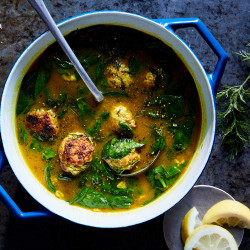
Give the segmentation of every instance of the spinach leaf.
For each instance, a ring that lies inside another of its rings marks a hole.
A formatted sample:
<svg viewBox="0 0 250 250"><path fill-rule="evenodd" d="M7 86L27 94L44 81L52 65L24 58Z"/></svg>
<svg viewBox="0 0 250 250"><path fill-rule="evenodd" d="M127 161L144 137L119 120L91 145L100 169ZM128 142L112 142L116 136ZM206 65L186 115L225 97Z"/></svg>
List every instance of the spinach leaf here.
<svg viewBox="0 0 250 250"><path fill-rule="evenodd" d="M18 130L18 138L21 143L25 143L27 140L27 132L23 127L19 125Z"/></svg>
<svg viewBox="0 0 250 250"><path fill-rule="evenodd" d="M152 101L151 101L146 104L150 106L153 105L157 105L168 104L172 102L177 101L182 98L180 97L182 96L174 95L166 94L162 94L157 97Z"/></svg>
<svg viewBox="0 0 250 250"><path fill-rule="evenodd" d="M60 92L60 93L57 99L55 100L51 99L50 95L49 90L48 88L45 88L44 92L45 96L45 100L47 105L52 108L56 108L61 106L64 105L67 99L67 95L65 91Z"/></svg>
<svg viewBox="0 0 250 250"><path fill-rule="evenodd" d="M104 72L107 64L107 60L105 59L101 60L95 67L94 70L94 74L93 79L95 83L96 81L96 83L100 80L101 80L104 75Z"/></svg>
<svg viewBox="0 0 250 250"><path fill-rule="evenodd" d="M162 191L166 190L168 187L166 181L166 175L164 167L161 164L160 166L156 167L150 171L147 175L147 177L151 184L153 188L156 188Z"/></svg>
<svg viewBox="0 0 250 250"><path fill-rule="evenodd" d="M102 151L102 155L103 159L120 159L124 157L128 154L129 154L131 150L135 148L139 148L145 145L145 143L139 143L131 139L126 139L128 138L120 139L114 138L106 144L104 146Z"/></svg>
<svg viewBox="0 0 250 250"><path fill-rule="evenodd" d="M139 179L135 177L129 177L127 180L127 182L128 190L132 190L130 191L134 193L133 194L137 195L141 195L142 194L142 190L141 186L139 182Z"/></svg>
<svg viewBox="0 0 250 250"><path fill-rule="evenodd" d="M129 60L129 66L130 74L135 75L142 72L147 66L147 63L146 63L142 61L136 56L132 56Z"/></svg>
<svg viewBox="0 0 250 250"><path fill-rule="evenodd" d="M103 95L111 96L122 97L130 97L130 95L124 92L120 91L105 91L107 92L103 92Z"/></svg>
<svg viewBox="0 0 250 250"><path fill-rule="evenodd" d="M73 64L71 62L64 60L61 59L57 57L55 57L54 56L53 61L57 67L64 69L69 69L73 67Z"/></svg>
<svg viewBox="0 0 250 250"><path fill-rule="evenodd" d="M83 61L81 62L86 69L91 66L96 64L100 59L101 56L99 55L93 55L95 56L90 56L85 59L81 60Z"/></svg>
<svg viewBox="0 0 250 250"><path fill-rule="evenodd" d="M90 171L86 171L84 172L83 172L79 179L79 186L82 187L86 185L86 184L91 182L92 180L92 175Z"/></svg>
<svg viewBox="0 0 250 250"><path fill-rule="evenodd" d="M153 188L160 189L158 190L163 191L170 187L177 179L179 176L182 170L187 164L187 162L184 162L183 164L179 166L176 164L172 165L165 170L165 169L162 165L155 168L150 171L147 175L147 177L149 181Z"/></svg>
<svg viewBox="0 0 250 250"><path fill-rule="evenodd" d="M86 195L89 189L88 187L84 187L78 194L73 201L72 201L68 204L72 205L76 203L79 203Z"/></svg>
<svg viewBox="0 0 250 250"><path fill-rule="evenodd" d="M102 92L106 91L107 87L108 87L108 83L106 79L106 77L103 77L100 81L100 88Z"/></svg>
<svg viewBox="0 0 250 250"><path fill-rule="evenodd" d="M47 160L55 157L55 153L53 149L48 148L47 147L43 153L42 158L42 159L46 159Z"/></svg>
<svg viewBox="0 0 250 250"><path fill-rule="evenodd" d="M30 99L24 92L22 89L20 91L18 100L16 110L16 114L17 116L23 112L25 113L29 111L30 110L26 108L30 106L31 99L30 101Z"/></svg>
<svg viewBox="0 0 250 250"><path fill-rule="evenodd" d="M41 91L42 91L49 80L51 72L47 68L43 67L40 67L38 72L36 81L35 86L35 95L34 93L35 98L39 95Z"/></svg>
<svg viewBox="0 0 250 250"><path fill-rule="evenodd" d="M106 111L101 114L100 118L97 119L94 124L93 128L90 128L86 129L86 130L91 137L95 137L99 134L100 130L101 127L104 122L107 121L108 118L110 114L110 112Z"/></svg>
<svg viewBox="0 0 250 250"><path fill-rule="evenodd" d="M166 113L168 118L178 118L182 116L183 116L184 112L184 100L182 99L178 99L178 100L167 105L167 108Z"/></svg>
<svg viewBox="0 0 250 250"><path fill-rule="evenodd" d="M131 189L121 189L116 187L116 182L106 182L108 181L101 183L101 189L104 193L105 192L115 195L127 195L133 192L132 191Z"/></svg>
<svg viewBox="0 0 250 250"><path fill-rule="evenodd" d="M143 205L144 206L148 204L154 200L162 194L162 191L158 189L156 189L155 192L154 197L144 202Z"/></svg>
<svg viewBox="0 0 250 250"><path fill-rule="evenodd" d="M42 152L43 148L43 146L38 140L34 139L33 139L30 145L30 149L35 150L37 152Z"/></svg>
<svg viewBox="0 0 250 250"><path fill-rule="evenodd" d="M93 163L96 168L100 170L98 171L101 171L103 175L104 175L111 180L114 180L114 175L109 167L103 163L101 163L99 162L97 157L95 156L92 163Z"/></svg>
<svg viewBox="0 0 250 250"><path fill-rule="evenodd" d="M166 144L165 140L162 134L162 130L161 129L157 129L155 124L154 123L153 132L153 133L155 137L155 141L153 145L152 146L151 151L151 155L155 155L161 150L165 148Z"/></svg>
<svg viewBox="0 0 250 250"><path fill-rule="evenodd" d="M133 200L132 196L107 196L107 199L109 203L112 206L110 207L125 208L129 208L131 205L133 201Z"/></svg>
<svg viewBox="0 0 250 250"><path fill-rule="evenodd" d="M80 205L89 208L111 208L111 207L107 199L102 193L92 189L89 189L86 194L78 203Z"/></svg>
<svg viewBox="0 0 250 250"><path fill-rule="evenodd" d="M51 184L50 175L51 166L50 161L47 161L45 171L45 176L46 182L48 189L52 191L53 192L57 191L56 190L56 189L52 183Z"/></svg>
<svg viewBox="0 0 250 250"><path fill-rule="evenodd" d="M119 121L119 126L122 128L118 130L118 133L126 137L133 137L134 133L134 130L127 125L127 124L120 122Z"/></svg>
<svg viewBox="0 0 250 250"><path fill-rule="evenodd" d="M92 174L91 172L92 176L92 183L93 185L97 185L102 183L102 179L103 179L101 174L99 170L93 165L92 166Z"/></svg>
<svg viewBox="0 0 250 250"><path fill-rule="evenodd" d="M63 109L62 111L58 113L57 117L60 119L64 117L64 115L69 111L67 109Z"/></svg>
<svg viewBox="0 0 250 250"><path fill-rule="evenodd" d="M173 147L174 150L179 152L185 150L188 146L190 143L194 126L194 122L192 118L188 117L185 121L177 130L174 136L174 140Z"/></svg>

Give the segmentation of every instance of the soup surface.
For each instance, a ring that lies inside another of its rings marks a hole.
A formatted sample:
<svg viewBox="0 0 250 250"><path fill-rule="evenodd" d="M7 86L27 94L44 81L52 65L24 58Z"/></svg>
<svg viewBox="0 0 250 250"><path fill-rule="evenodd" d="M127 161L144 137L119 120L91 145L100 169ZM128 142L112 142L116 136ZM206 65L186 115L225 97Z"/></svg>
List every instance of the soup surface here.
<svg viewBox="0 0 250 250"><path fill-rule="evenodd" d="M38 180L59 198L69 203L98 211L116 211L144 206L158 197L173 185L187 168L196 148L200 132L201 112L197 90L190 74L173 50L158 39L135 30L122 27L98 25L73 32L66 37L81 63L99 89L103 92L105 99L100 103L96 102L73 67L57 44L53 44L37 59L23 79L16 108L16 127L21 151L26 162ZM147 171L133 176L128 175L151 165Z"/></svg>

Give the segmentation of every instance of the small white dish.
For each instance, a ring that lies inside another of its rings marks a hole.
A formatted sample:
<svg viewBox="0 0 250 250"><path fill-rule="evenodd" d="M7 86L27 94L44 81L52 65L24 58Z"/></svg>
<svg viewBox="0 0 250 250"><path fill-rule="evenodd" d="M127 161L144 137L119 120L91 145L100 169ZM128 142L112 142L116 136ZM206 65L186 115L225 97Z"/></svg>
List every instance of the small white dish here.
<svg viewBox="0 0 250 250"><path fill-rule="evenodd" d="M180 250L184 248L184 246L181 237L181 224L183 219L185 215L191 208L195 206L199 213L199 217L202 221L202 219L209 208L220 201L227 199L235 200L231 195L218 188L213 186L203 185L198 185L193 187L189 193L177 204L165 213L163 224L163 228L165 240L167 245L169 249L174 250ZM227 230L229 230L234 237L236 241L238 246L240 245L244 234L244 229L236 228L231 228Z"/></svg>

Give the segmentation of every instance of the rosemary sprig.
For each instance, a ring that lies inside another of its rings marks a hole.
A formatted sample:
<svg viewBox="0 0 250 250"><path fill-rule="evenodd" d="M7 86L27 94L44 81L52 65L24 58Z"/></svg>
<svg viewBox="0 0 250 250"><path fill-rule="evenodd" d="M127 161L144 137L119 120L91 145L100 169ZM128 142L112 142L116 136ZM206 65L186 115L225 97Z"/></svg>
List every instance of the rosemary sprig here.
<svg viewBox="0 0 250 250"><path fill-rule="evenodd" d="M250 79L250 74L246 79L241 85L235 86L223 86L223 90L216 95L217 102L224 102L223 104L224 112L218 112L218 120L219 126L222 136L222 145L225 151L228 155L230 160L232 160L242 152L245 147L249 144L250 132L249 106L250 92L250 88L246 87ZM237 53L241 57L243 61L250 63L250 53L243 50Z"/></svg>

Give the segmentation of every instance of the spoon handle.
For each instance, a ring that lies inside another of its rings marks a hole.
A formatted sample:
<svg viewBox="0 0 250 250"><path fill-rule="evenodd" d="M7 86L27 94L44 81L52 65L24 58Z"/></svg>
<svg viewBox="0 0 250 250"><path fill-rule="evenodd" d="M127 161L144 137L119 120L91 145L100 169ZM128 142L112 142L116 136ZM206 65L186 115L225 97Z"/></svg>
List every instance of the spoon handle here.
<svg viewBox="0 0 250 250"><path fill-rule="evenodd" d="M101 102L104 98L102 94L96 87L93 82L88 75L77 58L65 39L60 31L56 25L54 21L44 3L42 0L28 0L29 2L37 12L48 27L51 32L56 39L59 44L74 66L86 85L95 98L98 102Z"/></svg>

